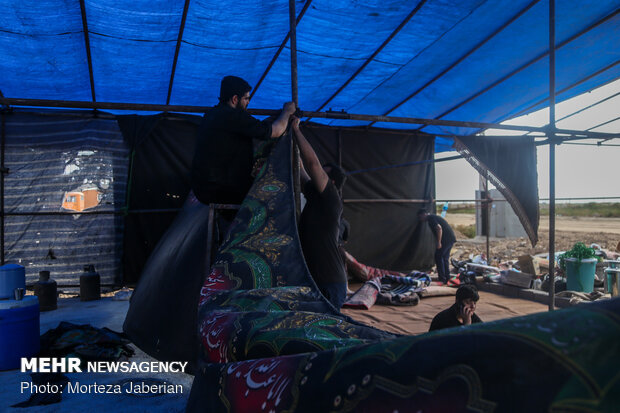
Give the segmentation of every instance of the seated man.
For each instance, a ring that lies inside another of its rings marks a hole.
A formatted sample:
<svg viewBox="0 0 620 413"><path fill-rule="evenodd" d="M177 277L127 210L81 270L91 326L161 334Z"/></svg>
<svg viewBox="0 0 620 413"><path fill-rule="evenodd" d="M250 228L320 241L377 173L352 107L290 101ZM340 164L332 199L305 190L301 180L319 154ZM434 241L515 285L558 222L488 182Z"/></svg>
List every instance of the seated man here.
<svg viewBox="0 0 620 413"><path fill-rule="evenodd" d="M346 298L347 286L347 280L344 265L344 261L339 249L340 239L340 225L343 208L343 204L339 192L346 178L342 169L334 165L322 167L316 154L299 129L299 118L293 118L293 124L294 137L299 147L302 163L301 171L304 195L307 201L300 218L299 229L301 243L305 259L309 270L321 292L337 309L341 308Z"/></svg>
<svg viewBox="0 0 620 413"><path fill-rule="evenodd" d="M478 323L483 321L475 314L476 303L479 299L479 295L475 287L468 285L461 285L456 292L456 303L449 308L437 314L432 320L429 331Z"/></svg>

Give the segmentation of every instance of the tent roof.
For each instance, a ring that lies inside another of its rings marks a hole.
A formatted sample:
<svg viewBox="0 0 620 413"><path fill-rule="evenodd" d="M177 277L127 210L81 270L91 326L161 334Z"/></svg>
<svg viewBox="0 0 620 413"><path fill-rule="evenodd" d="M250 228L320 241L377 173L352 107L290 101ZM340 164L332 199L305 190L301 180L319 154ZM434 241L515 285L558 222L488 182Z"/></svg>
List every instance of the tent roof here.
<svg viewBox="0 0 620 413"><path fill-rule="evenodd" d="M485 122L498 122L547 105L549 82L548 38L549 0L410 0L297 0L297 32L299 105L304 111L332 110L352 113ZM256 86L265 74L253 97L251 108L277 109L291 94L290 50L285 42L289 29L288 0L251 0L240 2L205 0L100 0L93 1L39 0L11 0L4 2L0 20L0 92L7 98L210 106L217 102L220 78L229 74L241 76ZM585 2L578 0L556 0L556 84L558 102L620 78L620 3L616 0ZM427 125L421 129L429 133L471 133L471 129ZM318 122L344 126L369 125L367 121L313 119ZM412 125L377 122L374 126L410 129Z"/></svg>

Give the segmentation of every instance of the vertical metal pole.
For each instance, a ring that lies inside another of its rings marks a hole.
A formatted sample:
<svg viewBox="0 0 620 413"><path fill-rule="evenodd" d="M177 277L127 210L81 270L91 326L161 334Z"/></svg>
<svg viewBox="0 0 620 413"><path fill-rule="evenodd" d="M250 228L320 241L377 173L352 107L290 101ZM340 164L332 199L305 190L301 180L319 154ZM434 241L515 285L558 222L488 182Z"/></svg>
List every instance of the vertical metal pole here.
<svg viewBox="0 0 620 413"><path fill-rule="evenodd" d="M485 235L486 243L486 255L488 264L490 265L490 201L488 185L488 176L486 172L484 175L480 172L479 177L480 204L476 203L475 209L480 209L480 222L481 234L476 235ZM476 218L476 223L478 227L478 218Z"/></svg>
<svg viewBox="0 0 620 413"><path fill-rule="evenodd" d="M549 130L548 137L550 141L549 149L550 179L550 191L549 196L550 200L549 209L549 287L549 311L554 311L555 285L555 0L549 0L549 103Z"/></svg>
<svg viewBox="0 0 620 413"><path fill-rule="evenodd" d="M209 204L208 222L207 231L207 236L206 273L209 274L211 270L213 251L213 234L216 229L215 224L215 204Z"/></svg>
<svg viewBox="0 0 620 413"><path fill-rule="evenodd" d="M298 90L297 67L296 29L296 17L295 0L289 0L290 51L291 59L291 76L292 100L298 108ZM300 179L300 171L299 166L300 158L299 149L293 141L293 170L294 192L296 208L296 215L298 219L301 213L301 199L300 194L301 190Z"/></svg>
<svg viewBox="0 0 620 413"><path fill-rule="evenodd" d="M5 114L3 110L0 115L1 116L0 147L0 187L0 213L1 217L0 234L0 261L1 265L5 265L5 184L5 149L6 145L5 124Z"/></svg>
<svg viewBox="0 0 620 413"><path fill-rule="evenodd" d="M337 153L337 163L340 168L342 168L342 130L338 128L338 132ZM340 188L339 191L338 190L341 200L343 197L343 188Z"/></svg>
<svg viewBox="0 0 620 413"><path fill-rule="evenodd" d="M485 216L486 234L486 250L487 264L491 266L490 257L490 219L491 205L489 193L489 187L488 174L485 174L485 180L484 184L485 186L485 204L484 202L486 212Z"/></svg>
<svg viewBox="0 0 620 413"><path fill-rule="evenodd" d="M342 168L342 130L340 129L338 129L338 141L337 152L338 162L338 166Z"/></svg>
<svg viewBox="0 0 620 413"><path fill-rule="evenodd" d="M292 97L293 101L297 106L298 102L298 89L297 66L297 59L296 36L296 19L295 0L289 0L289 7L290 43L291 65L291 75Z"/></svg>

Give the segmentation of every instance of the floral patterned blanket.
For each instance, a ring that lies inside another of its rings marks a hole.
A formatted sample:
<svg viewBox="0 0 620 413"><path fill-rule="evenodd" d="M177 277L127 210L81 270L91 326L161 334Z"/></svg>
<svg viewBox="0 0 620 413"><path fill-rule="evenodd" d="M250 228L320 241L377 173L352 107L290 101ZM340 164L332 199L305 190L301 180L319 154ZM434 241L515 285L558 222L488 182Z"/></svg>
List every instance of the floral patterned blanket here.
<svg viewBox="0 0 620 413"><path fill-rule="evenodd" d="M320 295L306 267L297 235L291 171L291 140L289 136L280 140L263 166L233 223L200 292L198 319L198 335L201 345L200 362L187 407L188 412L369 412L444 411L448 412L513 411L613 411L620 403L620 302L616 299L578 306L568 309L413 336L398 336L363 325L341 314Z"/></svg>

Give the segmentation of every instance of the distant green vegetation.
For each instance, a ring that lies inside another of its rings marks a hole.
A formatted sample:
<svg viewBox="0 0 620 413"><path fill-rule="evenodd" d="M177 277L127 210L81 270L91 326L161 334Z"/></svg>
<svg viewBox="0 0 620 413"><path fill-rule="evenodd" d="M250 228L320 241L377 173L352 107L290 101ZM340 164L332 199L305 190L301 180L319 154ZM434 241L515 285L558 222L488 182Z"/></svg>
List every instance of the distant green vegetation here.
<svg viewBox="0 0 620 413"><path fill-rule="evenodd" d="M615 218L620 217L620 203L598 203L591 202L583 204L556 204L556 215L564 216L585 217L596 217ZM540 204L540 215L549 215L549 211L548 204Z"/></svg>
<svg viewBox="0 0 620 413"><path fill-rule="evenodd" d="M620 217L620 203L600 203L591 202L587 203L579 204L556 203L556 216L583 217L595 217L616 218ZM449 205L448 213L454 213L473 214L477 211L472 203L460 204ZM540 215L549 215L548 204L540 204ZM443 204L438 204L438 209L437 213L440 214Z"/></svg>
<svg viewBox="0 0 620 413"><path fill-rule="evenodd" d="M454 228L457 230L468 238L474 238L476 235L476 226L474 225L467 225L469 226L463 225L458 225Z"/></svg>

